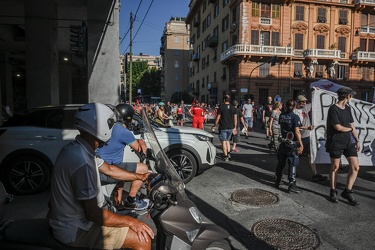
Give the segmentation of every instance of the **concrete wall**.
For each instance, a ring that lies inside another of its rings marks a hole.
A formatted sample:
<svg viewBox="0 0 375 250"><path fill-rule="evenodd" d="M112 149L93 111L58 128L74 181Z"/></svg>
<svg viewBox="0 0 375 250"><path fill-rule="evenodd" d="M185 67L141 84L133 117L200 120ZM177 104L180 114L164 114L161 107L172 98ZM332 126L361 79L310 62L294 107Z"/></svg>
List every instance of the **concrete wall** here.
<svg viewBox="0 0 375 250"><path fill-rule="evenodd" d="M99 24L95 21L88 21L88 27L90 27L90 34L95 34L95 37L89 37L89 42L93 45L98 45L94 48L89 46L89 66L89 84L88 88L89 102L99 102L111 104L118 104L120 99L120 69L119 46L119 3L115 0L114 0L114 4L108 12L101 11L109 6L106 6L101 7L100 5L105 5L105 2L90 2L88 9L88 20L92 20L91 16L98 16L106 14L108 16L106 25ZM98 39L97 44L94 40Z"/></svg>

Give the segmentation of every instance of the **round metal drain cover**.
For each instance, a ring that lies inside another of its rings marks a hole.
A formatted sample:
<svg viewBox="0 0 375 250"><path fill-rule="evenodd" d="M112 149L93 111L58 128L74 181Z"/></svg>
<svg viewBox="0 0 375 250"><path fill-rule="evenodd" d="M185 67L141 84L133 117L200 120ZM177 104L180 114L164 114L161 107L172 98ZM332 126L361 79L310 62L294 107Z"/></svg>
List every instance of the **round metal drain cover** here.
<svg viewBox="0 0 375 250"><path fill-rule="evenodd" d="M286 249L290 250L297 249L317 249L320 244L320 238L314 231L307 227L299 223L288 220L282 219L267 219L255 223L252 228L252 232L255 238L260 240L277 249Z"/></svg>
<svg viewBox="0 0 375 250"><path fill-rule="evenodd" d="M241 189L232 193L231 198L231 200L237 202L241 204L260 207L265 206L276 204L279 200L278 196L273 193L260 189Z"/></svg>

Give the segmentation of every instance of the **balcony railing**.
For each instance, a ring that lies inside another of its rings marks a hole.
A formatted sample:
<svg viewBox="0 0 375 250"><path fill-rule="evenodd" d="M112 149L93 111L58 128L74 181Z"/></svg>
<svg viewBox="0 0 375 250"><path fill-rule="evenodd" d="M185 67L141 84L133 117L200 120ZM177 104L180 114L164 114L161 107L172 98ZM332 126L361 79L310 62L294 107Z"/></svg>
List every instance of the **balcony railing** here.
<svg viewBox="0 0 375 250"><path fill-rule="evenodd" d="M235 45L231 47L225 51L221 54L221 61L223 61L233 56L240 55L250 55L254 54L273 55L283 56L282 55L288 56L292 56L293 54L293 49L290 47L272 46L254 45L250 45L238 44L240 45Z"/></svg>
<svg viewBox="0 0 375 250"><path fill-rule="evenodd" d="M260 22L259 20L260 24L271 25L272 23L272 19L270 18L260 17Z"/></svg>
<svg viewBox="0 0 375 250"><path fill-rule="evenodd" d="M365 4L375 5L375 0L355 0L354 2L355 6L356 4L367 5Z"/></svg>
<svg viewBox="0 0 375 250"><path fill-rule="evenodd" d="M375 31L375 27L373 26L361 26L360 31L362 33L373 33L374 35Z"/></svg>
<svg viewBox="0 0 375 250"><path fill-rule="evenodd" d="M303 54L305 58L307 57L311 57L328 58L341 58L341 50L337 50L319 49L308 49L303 51Z"/></svg>
<svg viewBox="0 0 375 250"><path fill-rule="evenodd" d="M368 60L375 61L375 52L359 51L355 51L357 52L353 52L352 57L353 60Z"/></svg>

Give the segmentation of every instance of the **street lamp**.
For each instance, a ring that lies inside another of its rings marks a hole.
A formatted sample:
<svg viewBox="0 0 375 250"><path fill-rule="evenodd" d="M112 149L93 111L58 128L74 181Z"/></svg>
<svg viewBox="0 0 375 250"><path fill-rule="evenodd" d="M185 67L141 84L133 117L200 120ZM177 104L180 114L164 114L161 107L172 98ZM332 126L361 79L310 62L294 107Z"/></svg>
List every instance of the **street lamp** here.
<svg viewBox="0 0 375 250"><path fill-rule="evenodd" d="M267 63L271 63L271 67L276 65L276 64L278 57L276 56L274 56L268 60L264 62L252 69L252 71L250 72L248 84L248 89L247 94L249 99L250 93L250 86L251 76L254 70L258 68Z"/></svg>

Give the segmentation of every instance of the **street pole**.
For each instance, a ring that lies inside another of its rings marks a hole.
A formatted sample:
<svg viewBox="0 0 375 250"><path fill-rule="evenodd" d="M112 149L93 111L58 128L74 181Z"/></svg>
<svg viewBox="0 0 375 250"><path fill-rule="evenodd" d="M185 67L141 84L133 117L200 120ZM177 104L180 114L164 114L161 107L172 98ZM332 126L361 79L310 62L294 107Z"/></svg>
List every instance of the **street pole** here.
<svg viewBox="0 0 375 250"><path fill-rule="evenodd" d="M132 31L133 21L132 12L130 12L130 40L129 49L130 53L129 56L130 56L129 61L130 61L129 66L129 104L132 104Z"/></svg>
<svg viewBox="0 0 375 250"><path fill-rule="evenodd" d="M269 63L267 64L271 63L271 67L275 65L277 60L277 56L273 56L272 58L264 62L252 69L252 70L249 75L248 88L247 93L248 97L246 98L249 98L250 94L250 86L251 76L255 69L256 69L262 66L263 65Z"/></svg>

